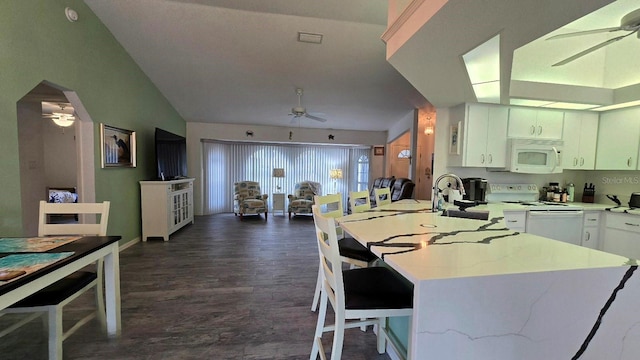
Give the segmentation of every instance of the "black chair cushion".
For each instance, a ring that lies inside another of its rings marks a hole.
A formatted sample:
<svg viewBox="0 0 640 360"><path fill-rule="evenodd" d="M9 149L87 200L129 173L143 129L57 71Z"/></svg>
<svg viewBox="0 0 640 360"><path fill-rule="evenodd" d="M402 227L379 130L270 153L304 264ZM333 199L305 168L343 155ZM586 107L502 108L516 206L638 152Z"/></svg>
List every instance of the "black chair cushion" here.
<svg viewBox="0 0 640 360"><path fill-rule="evenodd" d="M346 309L358 310L359 309L391 309L412 308L413 304L413 290L412 285L391 270L385 267L370 267L343 271L343 276L345 292L345 305Z"/></svg>
<svg viewBox="0 0 640 360"><path fill-rule="evenodd" d="M345 238L338 240L338 244L339 250L340 255L346 257L362 261L369 262L376 260L377 256L372 253L363 245L353 238L345 237Z"/></svg>
<svg viewBox="0 0 640 360"><path fill-rule="evenodd" d="M412 196L415 185L412 180L405 178L400 178L395 180L392 188L391 189L391 201L395 201L412 198Z"/></svg>
<svg viewBox="0 0 640 360"><path fill-rule="evenodd" d="M14 308L23 307L28 307L52 305L58 304L72 295L90 283L97 278L96 272L78 271L46 287L32 295L10 306Z"/></svg>

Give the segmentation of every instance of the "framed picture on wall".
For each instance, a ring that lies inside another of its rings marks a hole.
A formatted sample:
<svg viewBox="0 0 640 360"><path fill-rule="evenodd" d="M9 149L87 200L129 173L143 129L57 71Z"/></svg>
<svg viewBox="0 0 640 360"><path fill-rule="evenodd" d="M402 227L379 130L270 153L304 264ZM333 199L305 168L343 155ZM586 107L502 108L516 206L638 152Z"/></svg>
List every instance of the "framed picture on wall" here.
<svg viewBox="0 0 640 360"><path fill-rule="evenodd" d="M461 122L456 123L458 124L452 125L451 124L450 128L449 153L452 154L459 155L460 153L460 149L459 132L461 128Z"/></svg>
<svg viewBox="0 0 640 360"><path fill-rule="evenodd" d="M377 156L383 156L385 153L385 148L382 146L374 146L374 155Z"/></svg>
<svg viewBox="0 0 640 360"><path fill-rule="evenodd" d="M100 123L101 152L101 160L102 168L125 167L136 167L136 136L135 131L125 130Z"/></svg>

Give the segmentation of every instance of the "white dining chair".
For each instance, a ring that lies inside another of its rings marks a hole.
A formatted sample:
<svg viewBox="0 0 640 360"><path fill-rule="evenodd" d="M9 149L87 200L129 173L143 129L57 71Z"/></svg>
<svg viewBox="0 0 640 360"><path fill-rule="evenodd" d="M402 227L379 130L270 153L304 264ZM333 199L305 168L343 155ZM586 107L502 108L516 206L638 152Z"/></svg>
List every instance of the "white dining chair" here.
<svg viewBox="0 0 640 360"><path fill-rule="evenodd" d="M106 329L103 281L103 262L101 258L97 263L95 271L80 270L64 278L7 308L0 313L32 313L25 318L0 332L1 337L40 316L47 315L49 359L62 359L62 342L82 326L97 316L102 327ZM40 201L38 237L54 235L81 235L106 236L110 205L109 201L98 203L49 203ZM63 328L63 307L91 288L95 288L96 310L79 320L65 332ZM51 224L46 221L51 214L78 214L80 222L74 223Z"/></svg>
<svg viewBox="0 0 640 360"><path fill-rule="evenodd" d="M342 261L351 265L351 267L367 267L372 262L378 259L374 254L356 240L350 237L345 237L342 228L336 225L336 233L338 237L338 246ZM314 198L314 204L320 209L324 216L335 218L344 216L341 193L322 196L316 195ZM316 311L319 301L322 288L322 276L321 268L319 268L315 291L311 307L312 311Z"/></svg>
<svg viewBox="0 0 640 360"><path fill-rule="evenodd" d="M326 359L325 352L321 341L323 333L329 331L334 332L331 354L331 359L340 359L344 340L344 332L346 328L363 327L370 325L377 325L377 351L381 354L385 353L388 335L386 331L386 318L396 316L412 316L413 296L413 289L411 284L387 267L372 267L342 270L342 261L339 251L335 219L321 215L318 207L314 204L313 212L320 262L320 266L323 276L323 281L318 318L311 352L309 360L316 360L319 354L322 359ZM331 325L325 325L327 308L330 303L334 311L335 323Z"/></svg>
<svg viewBox="0 0 640 360"><path fill-rule="evenodd" d="M391 204L391 199L390 188L376 188L374 190L376 206L379 206Z"/></svg>
<svg viewBox="0 0 640 360"><path fill-rule="evenodd" d="M349 195L350 208L353 213L358 213L366 211L371 209L371 205L369 195L369 190L364 190L362 191L358 191L350 192Z"/></svg>

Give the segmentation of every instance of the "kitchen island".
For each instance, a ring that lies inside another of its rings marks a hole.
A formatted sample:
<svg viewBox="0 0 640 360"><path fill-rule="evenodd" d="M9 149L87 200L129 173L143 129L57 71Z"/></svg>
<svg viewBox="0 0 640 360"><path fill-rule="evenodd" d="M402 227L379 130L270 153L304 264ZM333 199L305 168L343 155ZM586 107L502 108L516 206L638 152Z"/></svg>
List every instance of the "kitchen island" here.
<svg viewBox="0 0 640 360"><path fill-rule="evenodd" d="M486 206L490 213L488 221L444 217L430 211L430 202L405 200L367 212L349 215L337 220L344 230L369 248L414 285L414 311L408 338L408 354L410 359L635 359L640 356L640 314L637 310L637 301L640 297L640 277L635 260L587 248L510 230L504 226L501 207Z"/></svg>

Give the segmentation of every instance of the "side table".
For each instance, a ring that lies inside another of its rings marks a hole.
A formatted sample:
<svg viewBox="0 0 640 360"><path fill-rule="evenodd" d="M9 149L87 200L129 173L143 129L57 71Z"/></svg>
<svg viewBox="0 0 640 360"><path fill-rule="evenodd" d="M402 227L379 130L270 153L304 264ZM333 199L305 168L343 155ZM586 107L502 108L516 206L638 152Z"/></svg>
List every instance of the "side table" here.
<svg viewBox="0 0 640 360"><path fill-rule="evenodd" d="M284 217L285 213L285 194L283 193L273 193L272 196L272 214L273 212L274 216L276 211L282 211L282 214Z"/></svg>

